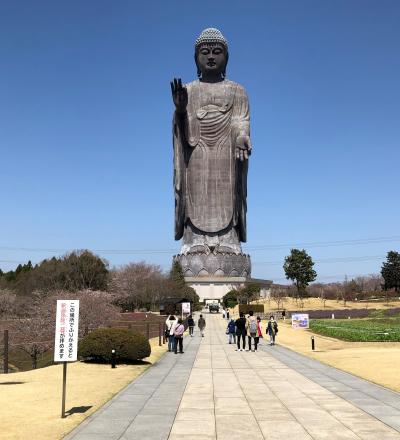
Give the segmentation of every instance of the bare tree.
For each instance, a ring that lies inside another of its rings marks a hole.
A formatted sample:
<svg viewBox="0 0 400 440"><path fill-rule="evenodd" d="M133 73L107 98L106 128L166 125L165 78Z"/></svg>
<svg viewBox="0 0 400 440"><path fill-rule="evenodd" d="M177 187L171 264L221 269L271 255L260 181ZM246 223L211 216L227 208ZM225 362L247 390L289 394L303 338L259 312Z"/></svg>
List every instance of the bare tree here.
<svg viewBox="0 0 400 440"><path fill-rule="evenodd" d="M66 300L70 299L79 300L79 337L83 337L91 331L98 328L107 326L112 321L120 319L119 307L114 304L115 296L107 292L86 290L83 290L75 292L59 291L46 298L46 306L50 311L55 321L56 305L57 300L65 299Z"/></svg>
<svg viewBox="0 0 400 440"><path fill-rule="evenodd" d="M117 320L120 318L119 309L113 304L114 296L105 292L85 290L76 292L58 291L50 295L39 292L35 292L35 294L32 307L28 310L28 316L14 321L10 328L11 344L19 347L31 357L33 369L37 368L37 363L40 355L42 355L52 348L54 344L56 309L57 300L62 299L75 299L80 301L79 320L79 336L82 337L91 330L105 326L112 320Z"/></svg>
<svg viewBox="0 0 400 440"><path fill-rule="evenodd" d="M7 289L3 289L5 290L0 290L0 317L10 318L11 317L15 315L16 311L16 294L11 291Z"/></svg>
<svg viewBox="0 0 400 440"><path fill-rule="evenodd" d="M343 298L343 305L346 306L347 301L353 301L356 297L359 290L359 288L355 280L353 278L349 283L347 280L347 276L343 285L342 300Z"/></svg>
<svg viewBox="0 0 400 440"><path fill-rule="evenodd" d="M159 266L147 264L144 261L139 263L131 263L114 270L111 272L110 288L111 292L115 294L117 303L126 310L133 311L147 305L154 307L162 293L163 288L167 289L165 276Z"/></svg>
<svg viewBox="0 0 400 440"><path fill-rule="evenodd" d="M271 289L271 296L272 300L276 303L278 311L279 310L283 307L284 302L287 295L287 289L277 286L272 286Z"/></svg>
<svg viewBox="0 0 400 440"><path fill-rule="evenodd" d="M30 316L13 321L10 327L11 338L11 344L16 345L31 357L32 364L32 368L36 370L38 357L48 351L53 346L55 316L52 316L45 302L45 297L36 294L30 312Z"/></svg>

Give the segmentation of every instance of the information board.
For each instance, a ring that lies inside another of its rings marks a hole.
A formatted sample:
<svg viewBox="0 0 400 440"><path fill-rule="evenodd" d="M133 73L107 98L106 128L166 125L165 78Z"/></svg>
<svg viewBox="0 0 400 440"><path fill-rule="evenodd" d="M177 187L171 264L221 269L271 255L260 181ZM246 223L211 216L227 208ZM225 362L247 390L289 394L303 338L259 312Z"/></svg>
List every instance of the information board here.
<svg viewBox="0 0 400 440"><path fill-rule="evenodd" d="M182 304L182 314L189 314L191 313L190 308L190 302L185 302L183 303Z"/></svg>
<svg viewBox="0 0 400 440"><path fill-rule="evenodd" d="M71 362L77 360L78 334L79 310L79 300L57 300L56 325L55 338L54 361L57 362Z"/></svg>
<svg viewBox="0 0 400 440"><path fill-rule="evenodd" d="M292 314L292 328L297 329L305 329L309 328L309 314Z"/></svg>

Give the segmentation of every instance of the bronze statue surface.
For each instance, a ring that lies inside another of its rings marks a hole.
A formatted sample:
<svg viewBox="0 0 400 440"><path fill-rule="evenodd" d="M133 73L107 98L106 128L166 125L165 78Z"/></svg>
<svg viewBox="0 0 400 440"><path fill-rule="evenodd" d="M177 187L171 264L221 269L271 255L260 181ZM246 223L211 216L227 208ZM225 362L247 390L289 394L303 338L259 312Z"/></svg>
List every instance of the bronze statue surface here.
<svg viewBox="0 0 400 440"><path fill-rule="evenodd" d="M173 121L175 211L175 240L183 239L181 254L175 257L181 263L186 276L210 275L241 276L250 275L250 261L247 255L242 254L241 243L246 241L247 181L248 160L251 150L249 118L249 105L245 89L240 85L226 78L226 68L229 56L227 41L217 29L209 28L202 32L195 44L195 58L199 79L182 86L181 79L175 79L170 83L175 110Z"/></svg>

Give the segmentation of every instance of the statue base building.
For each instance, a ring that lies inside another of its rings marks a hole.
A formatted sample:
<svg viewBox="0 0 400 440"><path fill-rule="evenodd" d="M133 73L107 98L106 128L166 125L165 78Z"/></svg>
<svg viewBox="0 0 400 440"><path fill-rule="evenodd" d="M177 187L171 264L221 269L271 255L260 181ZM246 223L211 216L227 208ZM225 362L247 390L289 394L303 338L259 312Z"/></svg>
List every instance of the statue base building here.
<svg viewBox="0 0 400 440"><path fill-rule="evenodd" d="M203 252L194 252L186 254L178 254L173 257L173 263L178 262L181 266L187 284L194 289L199 296L201 302L205 303L220 302L225 294L230 291L239 289L249 282L260 284L260 298L268 298L270 295L270 289L272 281L268 280L256 279L251 278L251 264L250 255L242 253L238 254L226 252L211 252L207 254Z"/></svg>
<svg viewBox="0 0 400 440"><path fill-rule="evenodd" d="M220 301L225 294L231 290L238 289L244 285L251 272L251 265L250 256L242 253L238 254L227 252L212 252L208 253L200 252L193 252L186 254L181 254L173 256L173 263L177 262L181 265L185 280L189 286L195 289L200 298L203 303Z"/></svg>
<svg viewBox="0 0 400 440"><path fill-rule="evenodd" d="M199 296L201 302L205 304L211 303L220 302L226 293L234 289L236 290L244 286L247 280L245 277L235 277L213 276L203 276L201 277L185 277L186 284L193 288Z"/></svg>
<svg viewBox="0 0 400 440"><path fill-rule="evenodd" d="M241 253L239 254L227 252L212 252L208 253L202 252L191 252L186 254L181 254L173 256L173 263L178 262L182 268L183 273L185 277L241 277L246 278L251 275L251 263L249 255Z"/></svg>
<svg viewBox="0 0 400 440"><path fill-rule="evenodd" d="M190 287L194 288L199 297L201 302L205 304L219 302L221 302L224 295L232 290L237 290L244 286L247 283L256 283L260 285L260 299L270 299L272 280L257 279L242 277L205 276L201 277L185 277L185 281Z"/></svg>

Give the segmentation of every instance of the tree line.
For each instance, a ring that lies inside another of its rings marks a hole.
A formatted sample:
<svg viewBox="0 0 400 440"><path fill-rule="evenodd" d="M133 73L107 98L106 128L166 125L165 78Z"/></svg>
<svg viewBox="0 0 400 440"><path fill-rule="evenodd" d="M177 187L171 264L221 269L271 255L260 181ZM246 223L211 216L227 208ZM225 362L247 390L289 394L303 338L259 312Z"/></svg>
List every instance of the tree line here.
<svg viewBox="0 0 400 440"><path fill-rule="evenodd" d="M285 257L283 267L286 278L294 283L290 286L280 285L273 285L271 289L271 298L275 300L279 309L282 304L283 298L290 296L295 298L301 303L305 297L319 297L325 303L329 299L343 300L344 305L349 301L367 299L373 297L382 297L388 300L399 295L400 289L400 253L395 251L388 251L386 259L382 264L380 275L360 276L350 280L346 278L343 282L327 283L315 283L317 276L312 258L304 249L291 249L290 254ZM260 288L251 284L245 284L242 288L230 290L223 298L223 302L226 307L232 307L238 304L248 303L256 298Z"/></svg>
<svg viewBox="0 0 400 440"><path fill-rule="evenodd" d="M9 329L11 346L18 347L30 355L32 362L32 367L36 368L39 357L53 346L56 300L61 299L80 299L79 335L83 336L93 329L106 326L112 321L120 319L120 313L140 310L157 311L165 298L172 297L186 298L192 301L194 308L199 308L199 298L194 289L186 285L180 264L176 262L168 273L163 272L159 266L143 262L127 264L117 268L110 269L107 261L87 250L72 252L60 257L53 257L34 265L29 261L12 271L0 272L0 329Z"/></svg>
<svg viewBox="0 0 400 440"><path fill-rule="evenodd" d="M132 311L140 309L155 310L163 299L169 297L185 297L197 304L199 299L195 291L185 284L183 273L179 263L175 263L169 273L163 272L160 266L155 265L144 262L130 263L117 268L110 269L107 260L99 257L88 250L72 251L64 256L44 260L38 264L34 265L29 261L23 265L19 264L15 270L4 273L0 271L0 289L3 293L0 298L7 292L9 297L15 294L15 299L24 298L35 296L35 292L46 295L59 291L73 292L89 290L106 292L112 295L112 301L124 311Z"/></svg>

